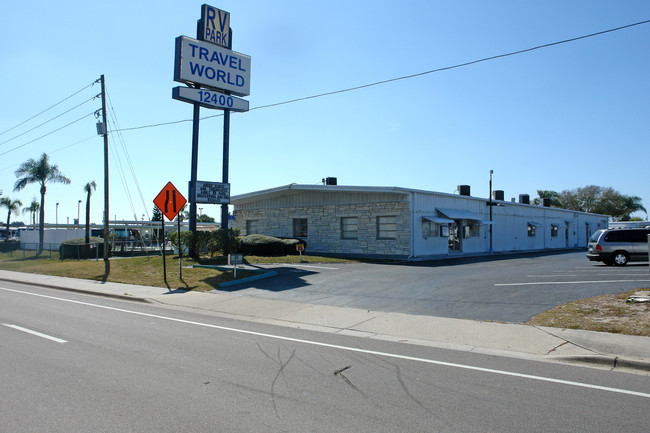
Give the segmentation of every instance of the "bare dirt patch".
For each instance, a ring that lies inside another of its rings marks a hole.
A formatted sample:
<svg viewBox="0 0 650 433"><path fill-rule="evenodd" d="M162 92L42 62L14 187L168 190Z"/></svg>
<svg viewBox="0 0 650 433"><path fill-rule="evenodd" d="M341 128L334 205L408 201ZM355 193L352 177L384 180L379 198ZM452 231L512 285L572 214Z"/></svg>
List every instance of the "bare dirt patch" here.
<svg viewBox="0 0 650 433"><path fill-rule="evenodd" d="M539 314L531 319L527 324L532 325L571 329L578 329L641 336L650 336L650 302L641 303L627 302L630 296L638 292L648 292L650 289L638 289L614 295L606 295L577 300L570 303L561 305L555 308Z"/></svg>

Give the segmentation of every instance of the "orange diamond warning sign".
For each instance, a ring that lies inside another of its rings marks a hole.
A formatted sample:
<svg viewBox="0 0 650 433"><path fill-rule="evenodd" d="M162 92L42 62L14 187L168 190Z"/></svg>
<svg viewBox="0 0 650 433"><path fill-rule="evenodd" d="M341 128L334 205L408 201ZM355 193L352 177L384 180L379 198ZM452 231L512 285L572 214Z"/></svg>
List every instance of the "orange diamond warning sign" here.
<svg viewBox="0 0 650 433"><path fill-rule="evenodd" d="M153 201L158 208L170 221L174 219L181 210L187 201L171 182L169 181Z"/></svg>

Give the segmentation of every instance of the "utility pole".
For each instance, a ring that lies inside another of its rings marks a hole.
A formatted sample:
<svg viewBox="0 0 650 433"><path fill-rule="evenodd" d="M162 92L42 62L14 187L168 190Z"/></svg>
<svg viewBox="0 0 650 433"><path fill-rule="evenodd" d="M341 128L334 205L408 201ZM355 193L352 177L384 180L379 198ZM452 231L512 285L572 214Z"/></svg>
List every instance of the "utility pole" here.
<svg viewBox="0 0 650 433"><path fill-rule="evenodd" d="M109 190L108 141L108 131L106 111L105 79L103 73L100 78L101 84L102 114L104 151L104 230L104 243L103 256L105 267L105 278L107 278L110 272L109 251Z"/></svg>

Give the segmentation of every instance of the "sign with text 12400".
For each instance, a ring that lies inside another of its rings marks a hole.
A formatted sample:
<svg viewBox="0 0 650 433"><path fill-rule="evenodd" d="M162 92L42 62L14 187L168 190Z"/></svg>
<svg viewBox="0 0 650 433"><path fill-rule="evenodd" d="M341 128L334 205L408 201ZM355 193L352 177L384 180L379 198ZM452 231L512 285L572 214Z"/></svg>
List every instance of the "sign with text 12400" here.
<svg viewBox="0 0 650 433"><path fill-rule="evenodd" d="M174 99L190 103L197 103L203 107L213 109L227 109L236 112L244 112L249 110L249 101L219 92L205 89L199 89L179 86L172 89L173 90L172 97Z"/></svg>
<svg viewBox="0 0 650 433"><path fill-rule="evenodd" d="M250 77L251 57L246 55L223 48L208 42L201 41L183 36L176 38L174 81L185 83L193 83L228 92L238 96L246 96L250 94Z"/></svg>
<svg viewBox="0 0 650 433"><path fill-rule="evenodd" d="M196 181L195 198L194 203L223 204L230 204L230 183L224 183L214 182Z"/></svg>

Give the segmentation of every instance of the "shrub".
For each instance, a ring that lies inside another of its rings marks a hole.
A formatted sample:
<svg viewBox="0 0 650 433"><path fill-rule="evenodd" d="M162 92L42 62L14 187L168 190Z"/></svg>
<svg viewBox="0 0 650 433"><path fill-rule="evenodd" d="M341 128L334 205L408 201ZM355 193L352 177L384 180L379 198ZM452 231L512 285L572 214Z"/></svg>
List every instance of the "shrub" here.
<svg viewBox="0 0 650 433"><path fill-rule="evenodd" d="M90 237L88 245L86 244L84 238L77 238L65 240L60 246L59 249L60 259L86 259L90 258L103 257L104 245L104 239L97 237Z"/></svg>
<svg viewBox="0 0 650 433"><path fill-rule="evenodd" d="M239 229L220 229L215 231L197 230L194 239L192 232L188 231L181 232L181 246L184 251L190 251L193 238L196 243L196 250L198 255L205 254L210 254L210 258L219 252L224 253L226 246L229 252L235 252L239 251L238 237L239 233ZM173 232L169 235L172 243L176 246L178 245L178 232Z"/></svg>
<svg viewBox="0 0 650 433"><path fill-rule="evenodd" d="M296 250L296 244L301 243L306 243L302 240L296 239L287 239L277 238L269 236L256 234L244 236L239 239L241 252L245 255L270 256L275 256L294 255L299 253Z"/></svg>
<svg viewBox="0 0 650 433"><path fill-rule="evenodd" d="M207 245L210 257L213 257L215 253L220 252L224 255L228 252L239 252L241 248L239 242L239 229L235 228L233 229L221 229L211 232L211 235Z"/></svg>

